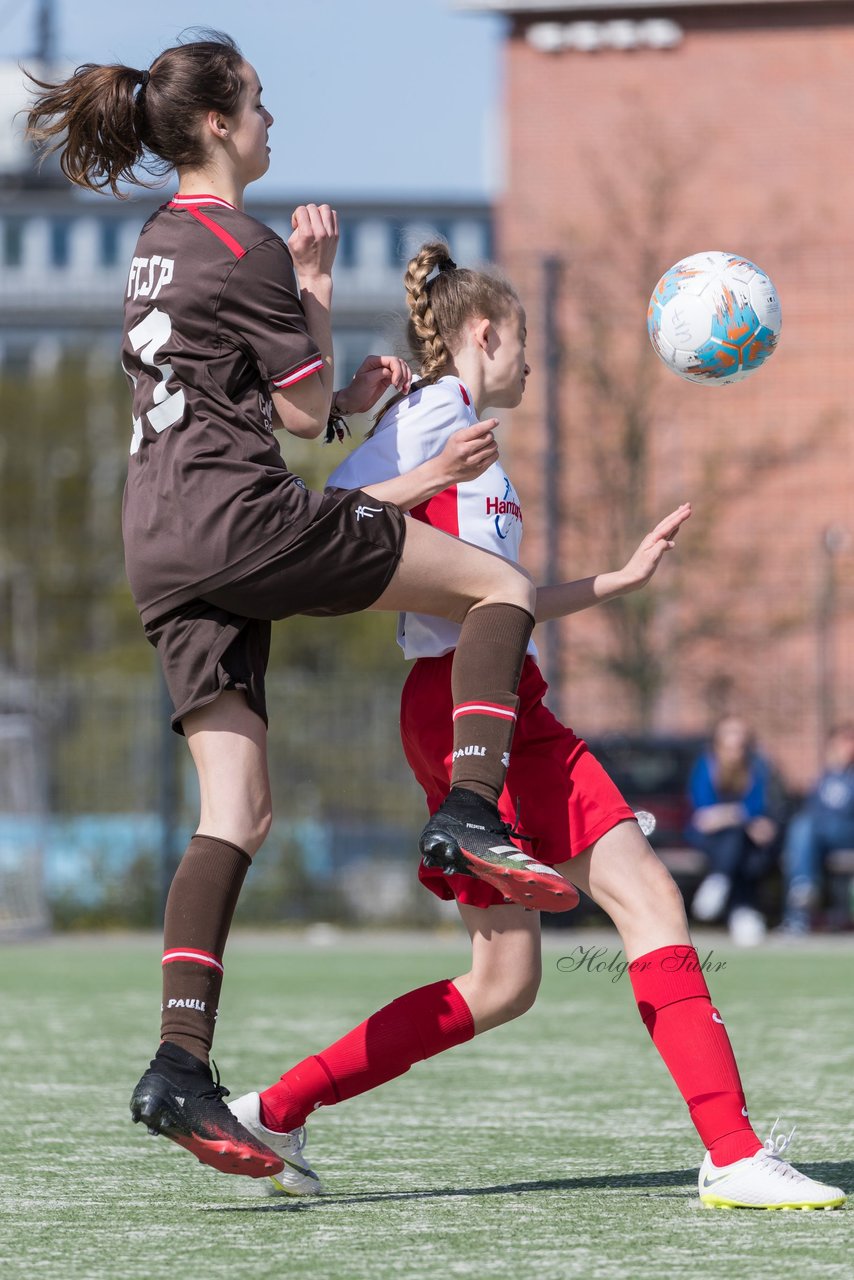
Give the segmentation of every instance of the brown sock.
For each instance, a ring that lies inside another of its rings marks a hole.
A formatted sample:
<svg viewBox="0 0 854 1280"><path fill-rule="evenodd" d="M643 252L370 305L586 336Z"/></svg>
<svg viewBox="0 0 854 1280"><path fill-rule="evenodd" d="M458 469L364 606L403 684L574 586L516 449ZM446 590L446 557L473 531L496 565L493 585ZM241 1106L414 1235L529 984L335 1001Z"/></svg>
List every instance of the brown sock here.
<svg viewBox="0 0 854 1280"><path fill-rule="evenodd" d="M173 879L167 899L164 923L163 987L161 1039L178 1045L206 1063L212 1042L223 975L222 957L238 897L251 862L249 855L229 842L197 834L191 840Z"/></svg>
<svg viewBox="0 0 854 1280"><path fill-rule="evenodd" d="M451 787L465 787L495 804L504 784L518 705L516 692L528 643L535 620L526 610L512 604L491 604L472 608L465 618L453 661L451 681L454 710L454 747Z"/></svg>

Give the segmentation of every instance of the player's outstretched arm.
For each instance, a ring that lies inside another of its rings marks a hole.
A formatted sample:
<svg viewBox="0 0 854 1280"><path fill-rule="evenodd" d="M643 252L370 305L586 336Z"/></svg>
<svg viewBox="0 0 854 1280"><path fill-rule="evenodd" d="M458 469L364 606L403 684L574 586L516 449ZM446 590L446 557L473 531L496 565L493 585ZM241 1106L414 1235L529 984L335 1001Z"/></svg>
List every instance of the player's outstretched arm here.
<svg viewBox="0 0 854 1280"><path fill-rule="evenodd" d="M498 459L498 447L493 433L499 422L495 419L488 419L451 433L441 452L404 474L362 486L364 492L382 501L392 502L406 512L449 487L475 479Z"/></svg>
<svg viewBox="0 0 854 1280"><path fill-rule="evenodd" d="M537 623L569 615L610 599L635 591L647 584L655 572L663 556L675 546L675 535L691 513L690 503L684 503L659 522L656 526L642 541L622 570L600 574L572 582L538 587L535 616Z"/></svg>

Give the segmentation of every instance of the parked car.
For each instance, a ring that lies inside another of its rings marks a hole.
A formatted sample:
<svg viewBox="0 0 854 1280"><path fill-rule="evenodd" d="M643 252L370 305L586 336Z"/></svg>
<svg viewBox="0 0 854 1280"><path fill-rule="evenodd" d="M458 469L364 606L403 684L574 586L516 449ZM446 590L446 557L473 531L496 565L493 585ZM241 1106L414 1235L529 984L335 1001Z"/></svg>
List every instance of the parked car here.
<svg viewBox="0 0 854 1280"><path fill-rule="evenodd" d="M651 815L655 825L642 821L642 825L651 827L647 837L657 850L685 848L684 832L690 815L688 781L694 763L706 744L706 739L699 735L632 735L615 733L587 738L588 745L620 789L626 800L637 812Z"/></svg>
<svg viewBox="0 0 854 1280"><path fill-rule="evenodd" d="M688 780L695 760L705 746L706 739L699 735L651 735L613 733L601 735L583 735L591 750L616 783L626 800L636 811L642 828L688 900L705 873L706 860L703 854L687 845L684 832L689 817ZM542 917L545 928L575 928L589 919L602 920L599 910L583 895L580 907L571 912Z"/></svg>

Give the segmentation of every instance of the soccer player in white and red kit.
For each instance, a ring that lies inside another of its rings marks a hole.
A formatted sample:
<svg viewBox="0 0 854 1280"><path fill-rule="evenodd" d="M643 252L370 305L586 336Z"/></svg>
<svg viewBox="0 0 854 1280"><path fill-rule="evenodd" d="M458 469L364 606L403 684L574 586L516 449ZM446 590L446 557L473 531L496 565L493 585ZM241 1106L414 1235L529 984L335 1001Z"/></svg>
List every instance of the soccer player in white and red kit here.
<svg viewBox="0 0 854 1280"><path fill-rule="evenodd" d="M508 824L516 819L540 862L555 866L609 914L620 934L640 1015L681 1093L706 1151L699 1179L699 1195L709 1205L764 1207L831 1207L844 1201L844 1192L808 1179L781 1158L787 1140L761 1142L751 1127L739 1074L724 1022L712 1000L690 936L680 892L638 827L634 814L588 748L543 705L546 688L530 643L519 685L518 716L500 808ZM539 912L505 900L497 888L469 875L443 872L422 862L419 878L437 896L455 899L472 941L471 970L402 995L333 1044L287 1071L276 1085L237 1100L233 1106L243 1123L270 1146L300 1127L317 1106L334 1104L394 1078L416 1063L526 1012L535 999L541 972ZM387 407L374 431L332 474L331 486L360 488L421 467L492 406L512 408L520 402L530 370L525 357L525 315L512 286L493 274L456 269L444 244L425 245L407 268L410 347L422 377ZM401 729L407 758L433 812L442 802L454 762L450 671L460 631L454 624L426 613L405 612L400 619L398 640L414 665L402 692ZM510 479L497 460L478 477L448 488L412 510L411 515L510 560L518 559L523 509ZM620 571L537 589L536 621L560 617L642 586L650 579L691 509L685 503L659 523ZM273 1180L294 1195L319 1189L308 1167L290 1165Z"/></svg>

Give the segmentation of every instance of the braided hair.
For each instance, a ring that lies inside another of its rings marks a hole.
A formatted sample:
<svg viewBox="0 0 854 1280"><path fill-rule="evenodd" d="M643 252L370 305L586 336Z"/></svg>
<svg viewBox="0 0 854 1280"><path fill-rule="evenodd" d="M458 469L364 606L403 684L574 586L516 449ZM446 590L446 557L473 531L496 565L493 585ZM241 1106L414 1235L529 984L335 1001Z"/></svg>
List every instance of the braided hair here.
<svg viewBox="0 0 854 1280"><path fill-rule="evenodd" d="M411 362L420 371L415 387L431 386L447 372L466 322L473 317L484 317L493 322L500 321L521 304L513 286L493 268L475 270L457 267L445 242L436 240L424 243L408 264L404 277L409 313L406 332ZM405 397L403 392L384 404L375 419L375 426L388 409Z"/></svg>

